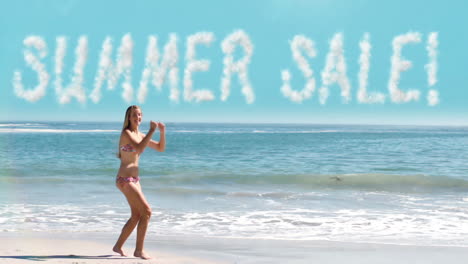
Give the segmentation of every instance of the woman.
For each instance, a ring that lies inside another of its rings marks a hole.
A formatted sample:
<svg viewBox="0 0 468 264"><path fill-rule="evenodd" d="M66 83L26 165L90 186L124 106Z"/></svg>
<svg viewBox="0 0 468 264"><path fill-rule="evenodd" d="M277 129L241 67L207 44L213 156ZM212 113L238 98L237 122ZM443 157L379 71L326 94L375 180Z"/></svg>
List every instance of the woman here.
<svg viewBox="0 0 468 264"><path fill-rule="evenodd" d="M147 146L161 152L165 150L165 124L150 121L150 129L146 135L139 131L139 126L142 120L142 112L139 106L134 105L127 108L119 143L119 157L121 161L120 167L116 179L116 185L120 191L124 194L131 208L131 217L124 226L118 239L112 251L119 253L122 256L126 256L122 249L123 245L136 226L138 225L136 247L134 252L134 256L144 259L150 259L150 256L146 254L143 250L145 236L151 215L151 209L143 194L139 180L139 168L138 164L139 158ZM161 133L159 143L151 139L157 127Z"/></svg>

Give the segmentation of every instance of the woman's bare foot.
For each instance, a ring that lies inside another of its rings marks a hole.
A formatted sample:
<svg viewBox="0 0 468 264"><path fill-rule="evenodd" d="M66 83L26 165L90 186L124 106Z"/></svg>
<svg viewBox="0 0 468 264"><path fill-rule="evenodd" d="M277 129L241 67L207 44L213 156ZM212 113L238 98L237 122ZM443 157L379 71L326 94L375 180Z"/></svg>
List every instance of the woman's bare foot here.
<svg viewBox="0 0 468 264"><path fill-rule="evenodd" d="M122 256L126 256L125 257L127 256L123 251L122 249L116 246L114 246L113 249L114 252L118 253Z"/></svg>
<svg viewBox="0 0 468 264"><path fill-rule="evenodd" d="M137 257L147 260L152 258L143 251L139 252L136 252L135 250L134 255L136 257Z"/></svg>

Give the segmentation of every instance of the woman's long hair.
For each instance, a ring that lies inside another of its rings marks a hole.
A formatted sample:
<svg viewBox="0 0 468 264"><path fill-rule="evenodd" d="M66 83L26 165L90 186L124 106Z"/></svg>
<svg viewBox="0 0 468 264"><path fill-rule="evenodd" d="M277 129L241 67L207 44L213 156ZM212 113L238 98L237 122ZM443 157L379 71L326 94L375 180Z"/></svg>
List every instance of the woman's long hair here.
<svg viewBox="0 0 468 264"><path fill-rule="evenodd" d="M125 114L125 118L123 124L122 132L130 127L130 120L129 120L132 113L134 109L141 109L140 107L136 105L133 105L128 107ZM120 149L120 145L118 147L118 155L117 155L119 159L121 158ZM120 144L120 142L118 143Z"/></svg>

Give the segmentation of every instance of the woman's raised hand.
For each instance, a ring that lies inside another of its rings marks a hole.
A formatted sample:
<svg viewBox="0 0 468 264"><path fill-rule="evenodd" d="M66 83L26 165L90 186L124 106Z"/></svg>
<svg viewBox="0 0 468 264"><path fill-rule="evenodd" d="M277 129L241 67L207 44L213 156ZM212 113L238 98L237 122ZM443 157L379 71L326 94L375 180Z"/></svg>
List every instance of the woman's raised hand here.
<svg viewBox="0 0 468 264"><path fill-rule="evenodd" d="M165 124L161 122L160 123L159 121L158 126L160 132L165 132Z"/></svg>
<svg viewBox="0 0 468 264"><path fill-rule="evenodd" d="M151 131L155 131L157 129L158 125L158 123L153 121L150 121L150 129Z"/></svg>

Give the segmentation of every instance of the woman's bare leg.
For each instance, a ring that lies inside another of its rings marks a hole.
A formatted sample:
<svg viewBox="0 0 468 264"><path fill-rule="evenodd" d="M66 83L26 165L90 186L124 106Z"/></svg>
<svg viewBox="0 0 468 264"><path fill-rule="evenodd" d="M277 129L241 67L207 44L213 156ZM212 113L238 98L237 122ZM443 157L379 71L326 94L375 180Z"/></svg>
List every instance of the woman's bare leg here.
<svg viewBox="0 0 468 264"><path fill-rule="evenodd" d="M134 255L135 257L139 257L143 259L150 259L151 257L144 252L143 249L144 245L144 241L147 229L152 212L150 207L143 194L140 183L139 182L135 184L141 196L140 196L144 205L144 206L140 207L140 218L138 223L137 232L136 249L135 247Z"/></svg>
<svg viewBox="0 0 468 264"><path fill-rule="evenodd" d="M127 256L123 251L122 249L123 245L133 231L137 225L139 221L140 217L138 210L132 206L129 201L129 203L131 208L131 216L127 222L122 229L121 233L116 243L113 248L113 251L120 254L122 256ZM119 188L120 190L120 186L118 186Z"/></svg>

